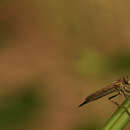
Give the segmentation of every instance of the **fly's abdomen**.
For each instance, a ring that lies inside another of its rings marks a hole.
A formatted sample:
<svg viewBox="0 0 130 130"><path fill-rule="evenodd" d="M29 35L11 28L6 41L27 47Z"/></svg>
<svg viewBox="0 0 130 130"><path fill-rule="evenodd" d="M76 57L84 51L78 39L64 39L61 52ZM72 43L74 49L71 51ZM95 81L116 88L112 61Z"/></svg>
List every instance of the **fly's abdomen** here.
<svg viewBox="0 0 130 130"><path fill-rule="evenodd" d="M83 105L95 100L96 100L109 94L117 90L113 87L107 87L102 89L98 91L97 91L94 93L88 96L83 103L80 104L79 107L83 106Z"/></svg>

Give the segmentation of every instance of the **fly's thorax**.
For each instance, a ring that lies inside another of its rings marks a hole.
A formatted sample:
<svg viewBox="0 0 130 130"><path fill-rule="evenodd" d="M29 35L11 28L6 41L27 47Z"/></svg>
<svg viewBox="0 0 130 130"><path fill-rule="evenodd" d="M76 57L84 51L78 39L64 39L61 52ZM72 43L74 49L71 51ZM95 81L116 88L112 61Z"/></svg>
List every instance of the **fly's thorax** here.
<svg viewBox="0 0 130 130"><path fill-rule="evenodd" d="M116 80L111 83L114 85L121 85L122 83L121 78L120 80Z"/></svg>
<svg viewBox="0 0 130 130"><path fill-rule="evenodd" d="M121 80L117 80L112 82L113 86L114 86L116 87L114 88L119 90L120 89L124 86Z"/></svg>

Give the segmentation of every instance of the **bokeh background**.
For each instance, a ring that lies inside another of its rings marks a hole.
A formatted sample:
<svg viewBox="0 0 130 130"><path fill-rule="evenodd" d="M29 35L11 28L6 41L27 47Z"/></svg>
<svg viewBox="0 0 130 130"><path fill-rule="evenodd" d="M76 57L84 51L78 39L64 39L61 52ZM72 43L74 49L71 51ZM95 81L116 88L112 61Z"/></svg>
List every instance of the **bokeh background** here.
<svg viewBox="0 0 130 130"><path fill-rule="evenodd" d="M0 3L0 129L3 130L100 130L112 114L116 109L115 105L108 101L106 97L95 102L91 103L80 109L77 107L84 99L89 94L101 88L124 75L130 75L130 15L129 0L122 1L118 0L107 0L103 1L99 0L89 0L85 1L69 0L7 0L1 0ZM117 100L121 103L122 99L120 96ZM126 130L130 129L130 125L128 125Z"/></svg>

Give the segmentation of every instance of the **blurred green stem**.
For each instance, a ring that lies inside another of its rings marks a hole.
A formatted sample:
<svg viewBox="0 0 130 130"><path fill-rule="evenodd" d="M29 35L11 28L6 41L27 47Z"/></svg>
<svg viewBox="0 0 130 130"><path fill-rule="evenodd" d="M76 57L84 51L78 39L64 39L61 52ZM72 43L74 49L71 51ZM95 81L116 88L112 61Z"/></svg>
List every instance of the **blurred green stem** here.
<svg viewBox="0 0 130 130"><path fill-rule="evenodd" d="M130 117L123 107L121 107L118 109L117 110L110 118L107 122L105 126L102 130L123 130L124 127L125 129L125 127L130 120ZM129 95L128 99L125 100L121 106L123 106L127 108L130 114L130 97Z"/></svg>

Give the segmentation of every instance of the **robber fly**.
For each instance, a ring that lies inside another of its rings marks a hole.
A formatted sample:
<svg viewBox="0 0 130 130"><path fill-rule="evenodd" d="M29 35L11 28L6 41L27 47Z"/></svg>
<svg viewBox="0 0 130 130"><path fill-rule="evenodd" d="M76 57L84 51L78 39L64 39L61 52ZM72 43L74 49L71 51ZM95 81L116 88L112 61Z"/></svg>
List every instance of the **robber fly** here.
<svg viewBox="0 0 130 130"><path fill-rule="evenodd" d="M84 102L79 105L79 107L81 107L86 104L93 101L103 97L114 92L116 92L118 93L108 98L110 101L116 105L118 106L116 107L120 107L120 105L116 102L112 100L113 98L119 95L122 95L126 98L128 98L128 93L130 93L130 90L127 90L130 88L129 84L130 86L130 81L128 81L128 76L124 77L123 77L118 80L113 81L111 84L99 90L94 93L93 93L87 97L86 98ZM124 108L129 115L130 115L130 114L126 108L124 106Z"/></svg>

